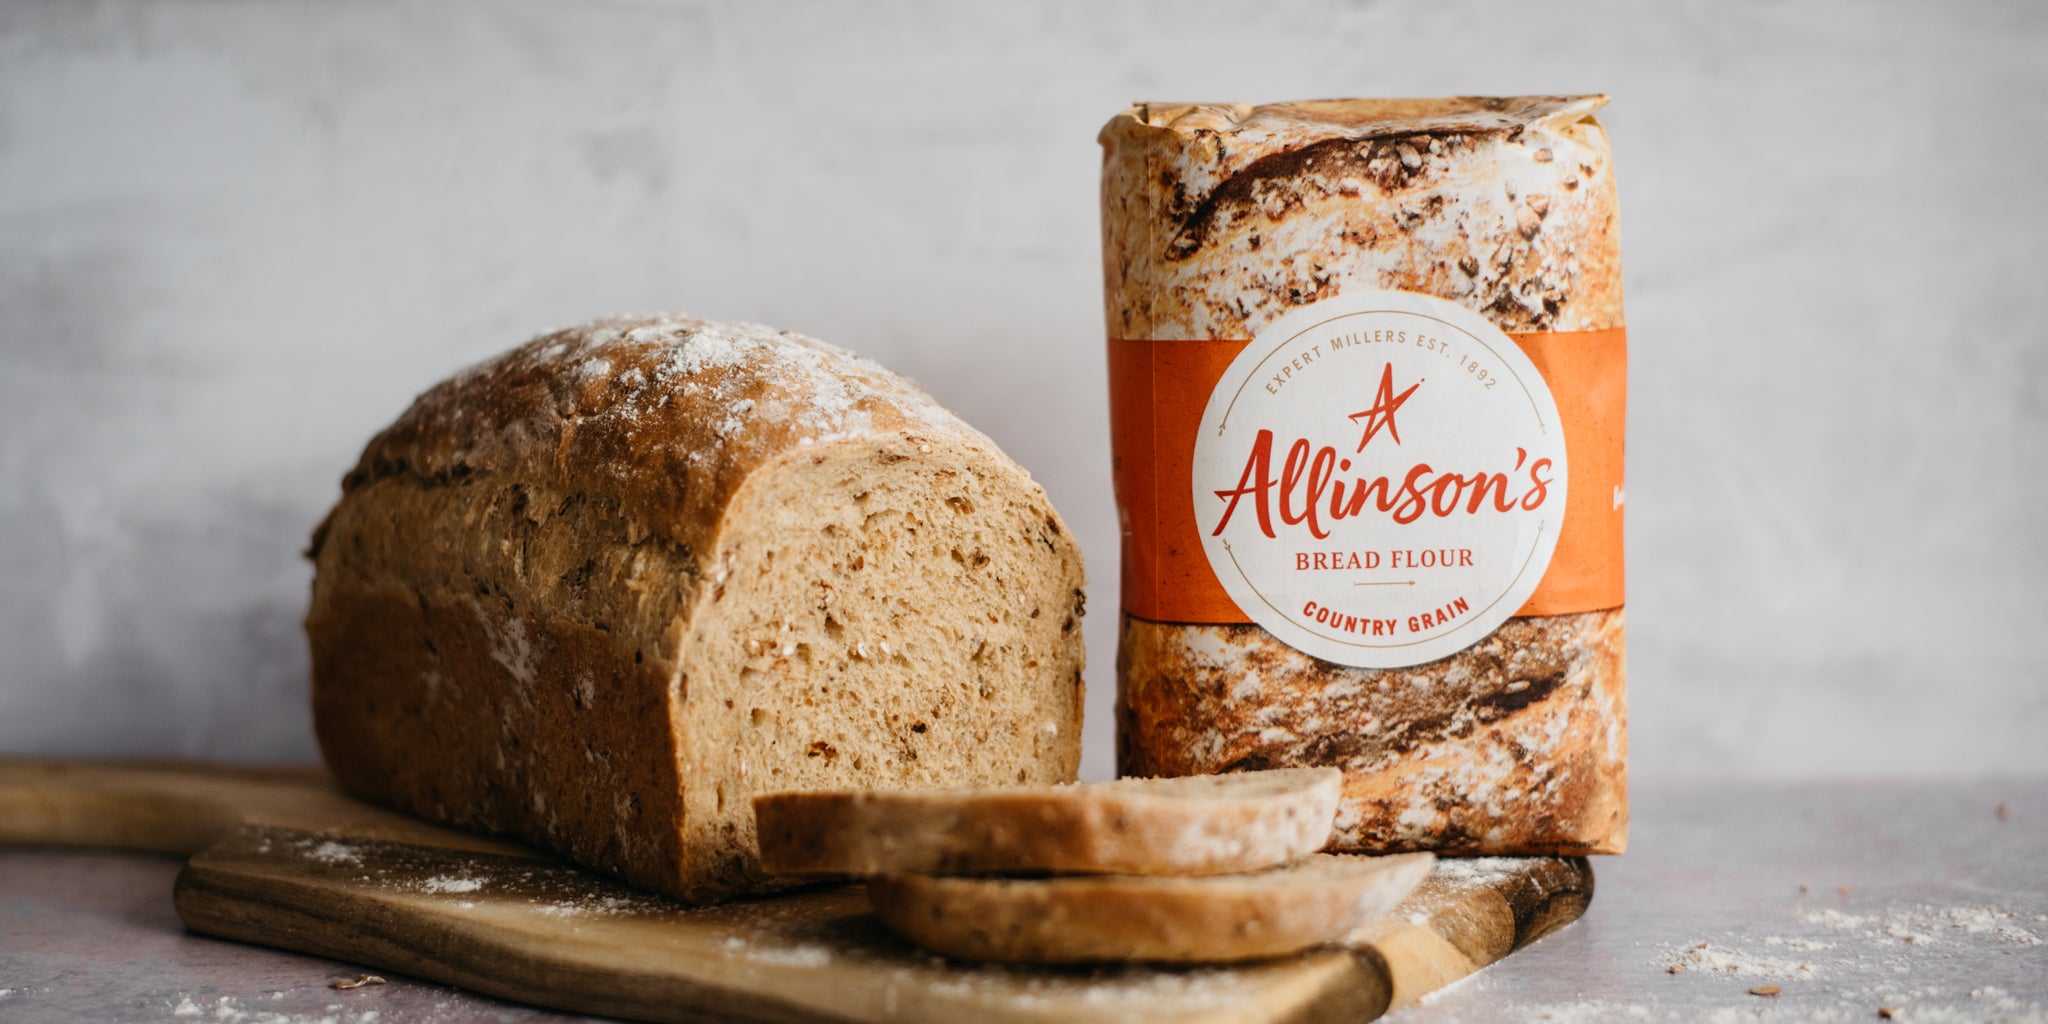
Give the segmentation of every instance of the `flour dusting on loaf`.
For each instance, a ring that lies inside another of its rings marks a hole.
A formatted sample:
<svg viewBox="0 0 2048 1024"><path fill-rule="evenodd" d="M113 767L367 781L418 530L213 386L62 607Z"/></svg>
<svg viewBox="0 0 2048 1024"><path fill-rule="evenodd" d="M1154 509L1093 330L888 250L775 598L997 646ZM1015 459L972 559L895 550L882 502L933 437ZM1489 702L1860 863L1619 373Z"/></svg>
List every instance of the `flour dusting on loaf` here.
<svg viewBox="0 0 2048 1024"><path fill-rule="evenodd" d="M335 777L351 792L458 825L508 832L671 895L707 901L770 886L759 869L749 800L755 791L1069 782L1079 765L1082 561L1070 534L1037 485L992 443L903 377L831 345L757 325L656 317L607 319L545 336L437 384L370 444L314 540L315 586L307 627L313 652L316 729Z"/></svg>

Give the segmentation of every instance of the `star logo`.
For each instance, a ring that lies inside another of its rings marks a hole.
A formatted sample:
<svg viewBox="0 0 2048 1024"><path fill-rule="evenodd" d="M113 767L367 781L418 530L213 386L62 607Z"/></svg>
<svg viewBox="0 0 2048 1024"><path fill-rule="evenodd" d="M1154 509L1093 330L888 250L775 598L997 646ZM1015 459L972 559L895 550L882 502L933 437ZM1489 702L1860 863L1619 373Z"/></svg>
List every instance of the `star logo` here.
<svg viewBox="0 0 2048 1024"><path fill-rule="evenodd" d="M1393 391L1392 367L1390 362L1385 367L1377 389L1374 404L1366 410L1351 414L1347 417L1354 422L1363 421L1363 434L1356 450L1361 453L1366 446L1383 428L1398 445L1401 441L1395 421L1395 413L1411 396L1423 381L1419 380L1397 395Z"/></svg>

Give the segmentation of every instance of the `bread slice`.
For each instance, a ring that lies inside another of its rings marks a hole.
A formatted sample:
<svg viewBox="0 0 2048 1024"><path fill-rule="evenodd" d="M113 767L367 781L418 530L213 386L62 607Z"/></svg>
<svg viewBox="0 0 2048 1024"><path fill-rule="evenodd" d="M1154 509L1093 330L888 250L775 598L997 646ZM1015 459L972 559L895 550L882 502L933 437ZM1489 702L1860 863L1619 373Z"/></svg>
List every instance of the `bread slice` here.
<svg viewBox="0 0 2048 1024"><path fill-rule="evenodd" d="M1078 765L1082 707L1081 554L1042 489L991 442L902 376L825 343L759 326L662 317L600 321L545 336L436 385L369 445L313 543L314 583L309 617L315 725L329 767L347 792L457 825L509 833L673 897L705 902L770 886L755 853L751 797L762 790L923 788L1072 781Z"/></svg>
<svg viewBox="0 0 2048 1024"><path fill-rule="evenodd" d="M764 868L773 874L807 875L1058 873L1063 874L1204 875L1262 870L1323 849L1330 838L1343 775L1334 768L1301 768L1165 779L1127 779L1104 783L963 790L876 792L791 792L755 797L754 812Z"/></svg>
<svg viewBox="0 0 2048 1024"><path fill-rule="evenodd" d="M893 875L870 880L869 895L877 915L896 933L934 952L963 959L1025 963L1071 963L1120 961L1219 962L1271 958L1336 941L1356 927L1389 911L1429 875L1434 857L1425 853L1376 857L1317 854L1286 867L1258 873L1189 878L1106 876L1023 879Z"/></svg>

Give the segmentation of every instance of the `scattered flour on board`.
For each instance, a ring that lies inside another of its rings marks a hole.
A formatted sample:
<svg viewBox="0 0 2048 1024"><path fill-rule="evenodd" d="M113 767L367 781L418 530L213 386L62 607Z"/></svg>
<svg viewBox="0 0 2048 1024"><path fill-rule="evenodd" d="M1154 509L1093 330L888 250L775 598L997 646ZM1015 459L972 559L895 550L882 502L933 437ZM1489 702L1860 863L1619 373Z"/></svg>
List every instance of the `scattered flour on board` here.
<svg viewBox="0 0 2048 1024"><path fill-rule="evenodd" d="M741 936L729 936L721 943L727 952L753 962L788 966L819 967L827 965L831 959L831 951L825 947L812 945L801 945L777 948L761 946Z"/></svg>
<svg viewBox="0 0 2048 1024"><path fill-rule="evenodd" d="M1227 990L1219 980L1226 972L1214 970L1196 970L1184 973L1148 973L1118 984L1090 985L1082 990L1082 999L1091 1004L1139 1003L1149 1009L1171 1002L1184 1011L1192 1011L1216 1006L1224 1002L1223 992Z"/></svg>
<svg viewBox="0 0 2048 1024"><path fill-rule="evenodd" d="M321 863L333 865L359 865L361 861L361 853L353 847L330 840L320 842L306 851L306 856L310 859Z"/></svg>
<svg viewBox="0 0 2048 1024"><path fill-rule="evenodd" d="M1126 1019L1172 1021L1184 1015L1240 1004L1245 995L1231 970L1199 968L1183 971L1157 971L1101 967L1082 973L1048 973L1032 968L987 967L949 970L918 987L941 998L984 998L999 994L1006 1003L1025 1008L1042 1008L1074 1000L1130 1015ZM931 966L945 968L948 962L935 958Z"/></svg>
<svg viewBox="0 0 2048 1024"><path fill-rule="evenodd" d="M472 877L434 876L419 883L420 890L435 894L458 893L468 893L477 891L483 887L486 880Z"/></svg>
<svg viewBox="0 0 2048 1024"><path fill-rule="evenodd" d="M538 905L536 909L539 913L552 917L569 917L583 915L614 915L630 911L660 909L666 905L652 898L635 896L610 895L586 897L570 900L559 900Z"/></svg>

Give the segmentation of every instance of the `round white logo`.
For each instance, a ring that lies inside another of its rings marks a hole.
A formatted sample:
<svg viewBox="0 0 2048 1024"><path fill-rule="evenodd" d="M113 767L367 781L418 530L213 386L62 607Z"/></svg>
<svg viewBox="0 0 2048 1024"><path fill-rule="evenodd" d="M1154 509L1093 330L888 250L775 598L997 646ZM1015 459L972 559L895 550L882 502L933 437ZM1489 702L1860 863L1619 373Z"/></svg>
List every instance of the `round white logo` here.
<svg viewBox="0 0 2048 1024"><path fill-rule="evenodd" d="M1512 340L1480 315L1450 302L1409 292L1353 292L1296 309L1269 325L1237 356L1210 396L1193 455L1193 499L1206 556L1226 592L1245 613L1278 638L1315 657L1350 666L1388 668L1419 664L1454 653L1486 637L1529 598L1547 570L1565 511L1567 471L1563 433L1553 398L1536 368Z"/></svg>

